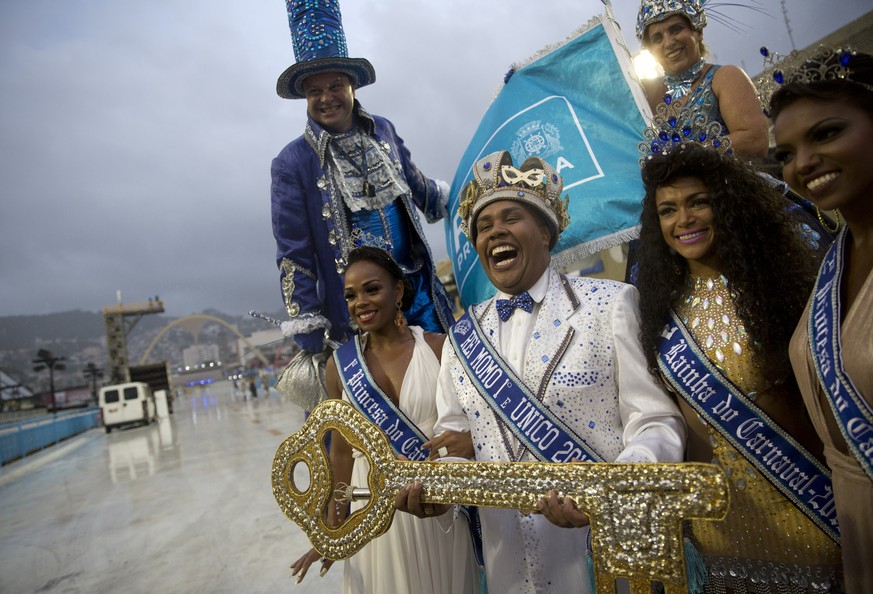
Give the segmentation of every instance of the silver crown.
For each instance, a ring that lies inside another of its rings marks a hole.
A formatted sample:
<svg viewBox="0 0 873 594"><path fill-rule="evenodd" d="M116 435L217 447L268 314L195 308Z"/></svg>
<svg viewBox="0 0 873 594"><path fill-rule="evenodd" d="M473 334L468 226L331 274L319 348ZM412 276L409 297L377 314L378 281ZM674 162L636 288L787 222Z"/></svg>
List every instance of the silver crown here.
<svg viewBox="0 0 873 594"><path fill-rule="evenodd" d="M391 242L383 237L377 236L358 227L353 227L350 237L353 247L369 246L379 248L385 251L389 254L392 254L393 246Z"/></svg>
<svg viewBox="0 0 873 594"><path fill-rule="evenodd" d="M463 196L459 204L458 212L461 222L459 226L471 242L475 243L475 221L480 211L490 203L501 200L510 200L525 203L543 213L554 227L551 249L557 241L560 234L569 224L568 204L569 198L560 199L564 181L554 168L539 157L529 157L517 169L513 164L511 154L505 150L490 154L476 162L473 167L473 179L462 188Z"/></svg>
<svg viewBox="0 0 873 594"><path fill-rule="evenodd" d="M783 56L764 47L759 49L764 61L764 70L758 78L756 86L762 105L768 110L772 96L778 89L787 84L808 84L827 81L843 80L856 83L873 90L870 85L853 79L852 60L858 53L851 47L837 48L818 46L814 49L802 51L792 51L788 56Z"/></svg>
<svg viewBox="0 0 873 594"><path fill-rule="evenodd" d="M703 0L642 0L637 18L636 34L639 41L643 41L645 29L651 24L663 21L672 16L679 15L688 18L693 29L698 31L703 29L708 23Z"/></svg>
<svg viewBox="0 0 873 594"><path fill-rule="evenodd" d="M642 132L646 140L638 145L641 156L639 163L641 168L649 158L659 155L665 155L675 149L691 143L708 147L724 155L732 155L731 140L724 136L724 129L720 123L709 119L702 110L698 109L696 103L692 102L683 106L673 102L659 105L652 120L651 125Z"/></svg>

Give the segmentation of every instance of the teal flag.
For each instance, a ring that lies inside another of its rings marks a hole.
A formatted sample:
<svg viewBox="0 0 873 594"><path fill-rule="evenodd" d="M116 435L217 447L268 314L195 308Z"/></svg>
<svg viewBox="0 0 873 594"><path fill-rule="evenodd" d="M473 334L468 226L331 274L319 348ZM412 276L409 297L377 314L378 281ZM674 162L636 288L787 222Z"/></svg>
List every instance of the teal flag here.
<svg viewBox="0 0 873 594"><path fill-rule="evenodd" d="M564 181L564 194L569 196L570 225L563 233L551 257L557 267L564 267L603 249L623 243L637 236L643 189L640 176L638 144L643 140L642 131L647 126L643 114L650 113L642 89L632 74L631 60L615 22L606 16L593 19L581 33L516 70L489 107L461 160L453 180L448 212L453 216L446 222L446 240L462 302L466 305L483 301L496 292L480 266L475 250L460 230L457 209L462 188L472 177L472 166L478 159L498 150L509 150L517 167L529 156L541 157L557 169Z"/></svg>

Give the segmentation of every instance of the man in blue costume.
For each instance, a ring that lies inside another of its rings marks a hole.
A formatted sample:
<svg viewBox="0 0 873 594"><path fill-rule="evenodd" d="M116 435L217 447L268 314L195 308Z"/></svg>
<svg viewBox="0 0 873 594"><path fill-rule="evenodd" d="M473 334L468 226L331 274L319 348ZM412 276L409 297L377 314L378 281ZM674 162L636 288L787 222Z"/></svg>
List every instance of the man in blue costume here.
<svg viewBox="0 0 873 594"><path fill-rule="evenodd" d="M416 300L407 312L408 322L433 332L445 332L453 321L451 301L435 273L434 264L416 209L421 209L429 223L445 217L449 184L429 179L418 170L390 120L368 114L355 98L355 90L376 81L374 69L365 58L349 58L338 3L334 0L286 0L296 62L279 77L276 91L282 98L307 100L308 121L303 135L286 146L272 162L272 219L283 298L290 321L282 323L283 331L309 353L322 352L325 338L343 344L352 333L344 300L342 277L348 252L360 243L376 244L390 252L411 281Z"/></svg>

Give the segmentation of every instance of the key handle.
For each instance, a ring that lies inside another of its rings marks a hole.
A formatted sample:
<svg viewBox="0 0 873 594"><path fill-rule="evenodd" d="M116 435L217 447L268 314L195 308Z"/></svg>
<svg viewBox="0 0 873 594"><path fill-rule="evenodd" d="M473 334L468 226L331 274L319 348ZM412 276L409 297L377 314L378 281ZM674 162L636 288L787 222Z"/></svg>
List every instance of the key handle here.
<svg viewBox="0 0 873 594"><path fill-rule="evenodd" d="M332 527L327 524L324 512L333 492L333 471L327 450L324 445L327 432L337 430L351 447L361 452L368 460L371 471L368 477L368 487L371 494L385 493L388 486L385 471L396 462L394 453L384 433L376 426L369 422L348 403L338 399L329 399L316 407L298 431L285 439L276 452L272 467L273 494L285 515L300 526L307 534L314 548L321 554L332 559L344 559L354 554L366 543L387 531L390 527L395 509L393 497L372 496L363 508L353 512L340 526ZM309 487L303 490L294 482L294 470L300 464L304 464L309 472Z"/></svg>

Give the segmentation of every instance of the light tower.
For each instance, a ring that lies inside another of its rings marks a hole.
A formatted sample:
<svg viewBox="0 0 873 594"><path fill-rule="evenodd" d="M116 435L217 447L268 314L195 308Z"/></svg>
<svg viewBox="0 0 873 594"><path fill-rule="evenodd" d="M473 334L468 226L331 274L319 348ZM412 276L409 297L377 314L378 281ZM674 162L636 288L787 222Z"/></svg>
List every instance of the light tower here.
<svg viewBox="0 0 873 594"><path fill-rule="evenodd" d="M124 305L121 301L120 290L118 294L117 304L104 307L103 312L106 330L108 357L108 375L110 383L121 383L129 380L127 350L126 340L127 336L144 315L161 313L165 312L163 303L158 296L151 298L146 302L138 302Z"/></svg>

